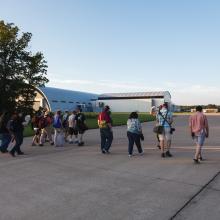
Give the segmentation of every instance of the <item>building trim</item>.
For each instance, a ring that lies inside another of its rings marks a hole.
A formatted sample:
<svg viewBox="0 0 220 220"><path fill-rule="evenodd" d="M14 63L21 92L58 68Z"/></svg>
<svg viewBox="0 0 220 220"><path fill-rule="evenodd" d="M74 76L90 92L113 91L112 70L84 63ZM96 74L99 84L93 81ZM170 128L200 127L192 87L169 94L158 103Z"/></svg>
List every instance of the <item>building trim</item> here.
<svg viewBox="0 0 220 220"><path fill-rule="evenodd" d="M131 99L149 99L160 98L164 98L164 96L132 96L134 97L130 96L132 97L98 97L98 100L101 100L99 101L104 100L117 100L126 99L124 100Z"/></svg>

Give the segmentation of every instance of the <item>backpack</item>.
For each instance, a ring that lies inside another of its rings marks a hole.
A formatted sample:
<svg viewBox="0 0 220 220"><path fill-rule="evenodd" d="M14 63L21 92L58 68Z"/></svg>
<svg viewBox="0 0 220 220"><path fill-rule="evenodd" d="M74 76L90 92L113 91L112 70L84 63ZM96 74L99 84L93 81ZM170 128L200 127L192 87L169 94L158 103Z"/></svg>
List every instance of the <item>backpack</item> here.
<svg viewBox="0 0 220 220"><path fill-rule="evenodd" d="M69 116L68 116L64 118L63 119L62 126L65 128L69 127L68 126L68 120Z"/></svg>
<svg viewBox="0 0 220 220"><path fill-rule="evenodd" d="M107 114L103 112L99 114L98 119L98 124L99 128L107 128L108 127L107 123L105 119L105 114Z"/></svg>
<svg viewBox="0 0 220 220"><path fill-rule="evenodd" d="M47 127L48 123L47 118L43 117L41 117L39 121L38 126L41 130L42 129L46 127Z"/></svg>

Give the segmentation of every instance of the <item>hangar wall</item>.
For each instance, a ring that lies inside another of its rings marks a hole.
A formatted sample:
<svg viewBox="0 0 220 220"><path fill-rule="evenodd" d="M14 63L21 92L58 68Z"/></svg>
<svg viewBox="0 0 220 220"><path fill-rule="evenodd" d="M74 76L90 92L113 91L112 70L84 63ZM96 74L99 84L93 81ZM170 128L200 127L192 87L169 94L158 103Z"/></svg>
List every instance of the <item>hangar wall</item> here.
<svg viewBox="0 0 220 220"><path fill-rule="evenodd" d="M104 103L104 105L108 105L111 107L111 111L114 112L131 112L135 111L142 112L149 112L151 108L152 104L152 100L150 99L120 99L118 100L108 100L98 101Z"/></svg>

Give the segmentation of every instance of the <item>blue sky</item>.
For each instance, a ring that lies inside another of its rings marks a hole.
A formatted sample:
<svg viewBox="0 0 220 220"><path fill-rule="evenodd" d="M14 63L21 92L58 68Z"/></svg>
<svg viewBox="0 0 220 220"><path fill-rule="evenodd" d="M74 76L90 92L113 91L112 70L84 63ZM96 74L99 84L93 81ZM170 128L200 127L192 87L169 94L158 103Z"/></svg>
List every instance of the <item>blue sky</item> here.
<svg viewBox="0 0 220 220"><path fill-rule="evenodd" d="M220 26L220 2L216 0L150 0L66 0L60 1L44 0L9 0L5 1L0 0L0 19L14 23L24 32L31 32L33 36L30 47L32 51L42 51L48 63L48 76L50 80L49 86L97 93L112 92L128 92L162 90L167 90L171 92L173 102L177 104L206 104L211 103L220 104Z"/></svg>

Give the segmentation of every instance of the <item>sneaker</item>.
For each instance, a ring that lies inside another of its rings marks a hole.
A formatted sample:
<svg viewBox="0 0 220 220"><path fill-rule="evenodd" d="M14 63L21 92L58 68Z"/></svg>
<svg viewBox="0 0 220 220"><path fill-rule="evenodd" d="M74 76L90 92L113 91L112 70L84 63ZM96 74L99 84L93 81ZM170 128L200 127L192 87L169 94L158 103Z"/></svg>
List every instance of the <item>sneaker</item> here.
<svg viewBox="0 0 220 220"><path fill-rule="evenodd" d="M140 156L143 156L144 154L144 152L139 153Z"/></svg>
<svg viewBox="0 0 220 220"><path fill-rule="evenodd" d="M79 143L78 140L75 140L74 143L77 144Z"/></svg>
<svg viewBox="0 0 220 220"><path fill-rule="evenodd" d="M80 142L82 143L78 143L78 146L83 146L84 144L84 142Z"/></svg>
<svg viewBox="0 0 220 220"><path fill-rule="evenodd" d="M106 152L106 150L104 149L102 149L102 153L105 154Z"/></svg>
<svg viewBox="0 0 220 220"><path fill-rule="evenodd" d="M166 156L171 157L173 156L168 150L166 153Z"/></svg>
<svg viewBox="0 0 220 220"><path fill-rule="evenodd" d="M110 151L106 150L105 149L106 154L110 154Z"/></svg>
<svg viewBox="0 0 220 220"><path fill-rule="evenodd" d="M164 158L166 157L164 152L163 154L162 152L161 157Z"/></svg>
<svg viewBox="0 0 220 220"><path fill-rule="evenodd" d="M21 151L16 154L18 155L24 155L24 152Z"/></svg>
<svg viewBox="0 0 220 220"><path fill-rule="evenodd" d="M129 154L128 157L131 158L132 156L132 154Z"/></svg>
<svg viewBox="0 0 220 220"><path fill-rule="evenodd" d="M193 159L193 160L195 164L199 164L200 163L198 159Z"/></svg>

